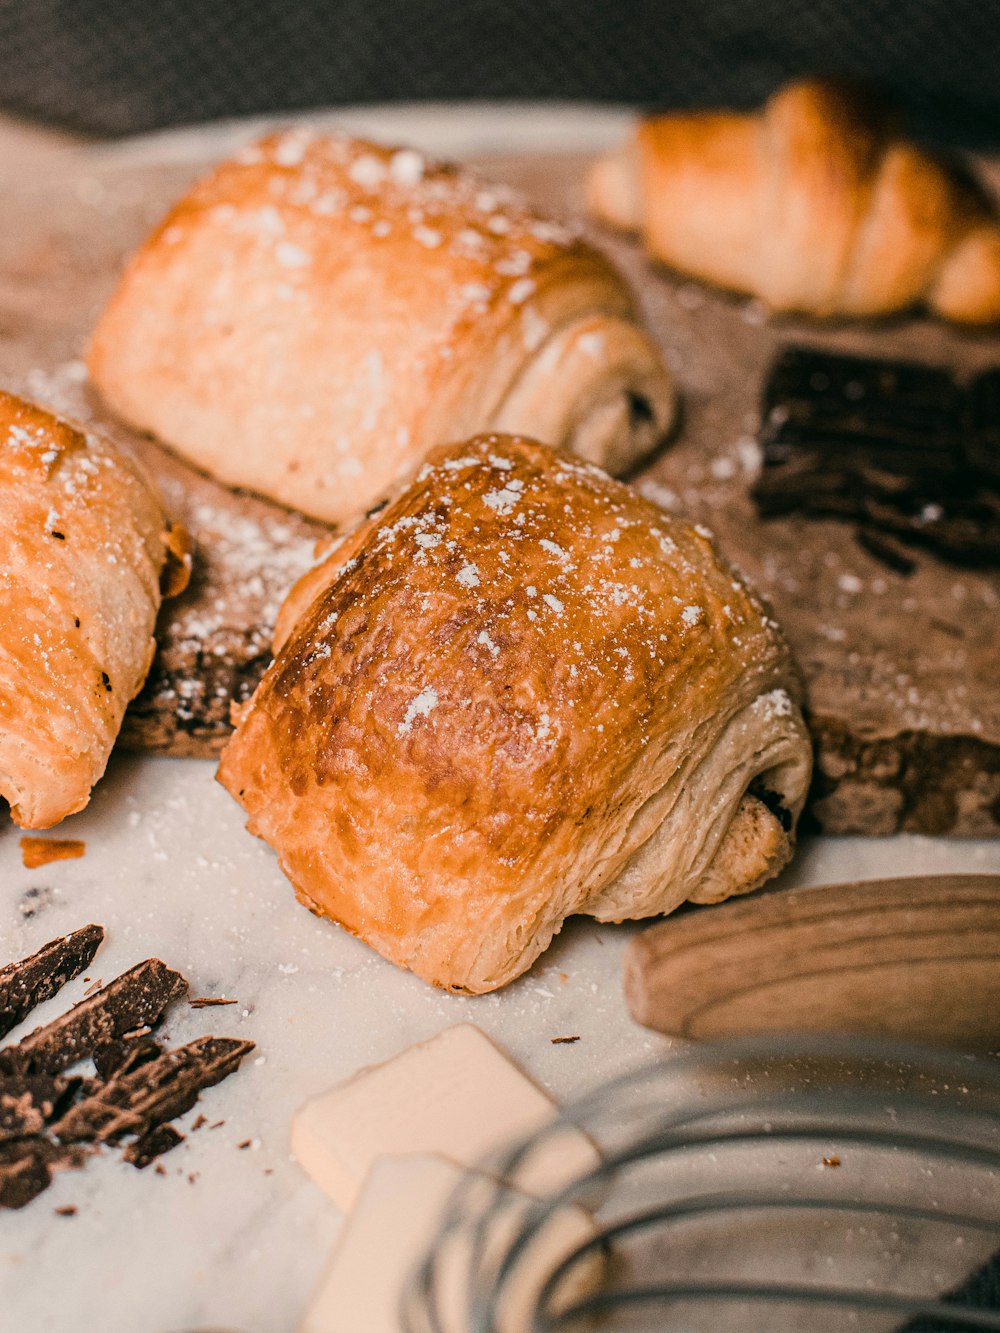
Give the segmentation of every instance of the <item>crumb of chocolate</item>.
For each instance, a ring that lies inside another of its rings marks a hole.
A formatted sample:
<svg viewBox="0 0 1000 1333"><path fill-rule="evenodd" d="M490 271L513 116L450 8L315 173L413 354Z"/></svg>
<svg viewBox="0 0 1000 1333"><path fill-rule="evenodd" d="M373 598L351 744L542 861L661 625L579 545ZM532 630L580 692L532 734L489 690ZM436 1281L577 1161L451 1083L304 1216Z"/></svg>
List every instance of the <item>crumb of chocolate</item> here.
<svg viewBox="0 0 1000 1333"><path fill-rule="evenodd" d="M830 1156L824 1156L822 1159L822 1166L829 1168L838 1168L841 1164L841 1158L835 1154Z"/></svg>
<svg viewBox="0 0 1000 1333"><path fill-rule="evenodd" d="M252 1139L248 1138L240 1142L236 1145L239 1150L244 1150L250 1148L252 1144Z"/></svg>
<svg viewBox="0 0 1000 1333"><path fill-rule="evenodd" d="M201 1128L207 1123L207 1118L202 1114L200 1113L190 1127L193 1132Z"/></svg>
<svg viewBox="0 0 1000 1333"><path fill-rule="evenodd" d="M54 1211L57 1216L66 1217L71 1217L77 1215L77 1210L76 1206L70 1205L56 1207Z"/></svg>
<svg viewBox="0 0 1000 1333"><path fill-rule="evenodd" d="M189 1007L196 1009L215 1006L224 1006L237 1004L239 1000L219 997L198 997L189 1000Z"/></svg>
<svg viewBox="0 0 1000 1333"><path fill-rule="evenodd" d="M579 1035L570 1035L566 1036L558 1036L550 1039L551 1043L555 1045L564 1044L572 1044L577 1042L581 1039Z"/></svg>
<svg viewBox="0 0 1000 1333"><path fill-rule="evenodd" d="M23 866L28 869L35 869L56 861L80 858L86 853L86 843L81 840L53 839L25 836L20 839L20 844Z"/></svg>

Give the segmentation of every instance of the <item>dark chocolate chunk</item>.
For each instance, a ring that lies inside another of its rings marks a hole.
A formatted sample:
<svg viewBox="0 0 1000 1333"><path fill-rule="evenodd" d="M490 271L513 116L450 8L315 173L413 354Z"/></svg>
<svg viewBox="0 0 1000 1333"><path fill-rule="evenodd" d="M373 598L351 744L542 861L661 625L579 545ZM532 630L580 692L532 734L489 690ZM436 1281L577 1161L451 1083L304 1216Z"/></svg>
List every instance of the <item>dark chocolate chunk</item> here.
<svg viewBox="0 0 1000 1333"><path fill-rule="evenodd" d="M1000 370L987 372L965 390L942 368L834 355L820 349L790 348L778 359L764 388L761 432L762 467L752 493L763 518L792 514L855 522L857 539L869 552L899 574L911 573L916 563L901 547L921 547L954 564L976 567L1000 565Z"/></svg>
<svg viewBox="0 0 1000 1333"><path fill-rule="evenodd" d="M126 1073L157 1058L165 1049L159 1042L144 1033L140 1033L113 1041L98 1049L94 1055L94 1062L97 1072L102 1079L109 1080L114 1076Z"/></svg>
<svg viewBox="0 0 1000 1333"><path fill-rule="evenodd" d="M752 781L747 789L748 794L756 798L775 818L785 832L791 832L793 820L791 813L783 803L782 798L779 793L768 787L762 779L758 778Z"/></svg>
<svg viewBox="0 0 1000 1333"><path fill-rule="evenodd" d="M0 1071L58 1073L132 1030L156 1022L171 1002L187 990L187 981L156 958L138 964L49 1024L35 1030L17 1045L0 1051Z"/></svg>
<svg viewBox="0 0 1000 1333"><path fill-rule="evenodd" d="M15 1209L23 1207L44 1190L51 1181L50 1161L53 1153L45 1139L34 1136L0 1143L0 1207Z"/></svg>
<svg viewBox="0 0 1000 1333"><path fill-rule="evenodd" d="M113 1141L128 1133L143 1134L152 1126L182 1114L193 1106L201 1090L217 1083L235 1071L243 1057L255 1047L253 1043L235 1039L204 1037L168 1052L130 1072L116 1076L71 1108L52 1129L61 1142L89 1141L96 1142Z"/></svg>
<svg viewBox="0 0 1000 1333"><path fill-rule="evenodd" d="M0 1037L5 1036L38 1005L54 996L64 985L84 971L93 959L104 937L103 927L91 924L48 944L29 957L0 968Z"/></svg>
<svg viewBox="0 0 1000 1333"><path fill-rule="evenodd" d="M30 1075L25 1077L0 1078L0 1142L27 1137L41 1133L48 1123L61 1116L82 1083L81 1079L52 1077L47 1075Z"/></svg>
<svg viewBox="0 0 1000 1333"><path fill-rule="evenodd" d="M154 1160L184 1141L184 1137L172 1124L164 1123L155 1126L128 1145L123 1152L124 1159L140 1170L151 1164Z"/></svg>

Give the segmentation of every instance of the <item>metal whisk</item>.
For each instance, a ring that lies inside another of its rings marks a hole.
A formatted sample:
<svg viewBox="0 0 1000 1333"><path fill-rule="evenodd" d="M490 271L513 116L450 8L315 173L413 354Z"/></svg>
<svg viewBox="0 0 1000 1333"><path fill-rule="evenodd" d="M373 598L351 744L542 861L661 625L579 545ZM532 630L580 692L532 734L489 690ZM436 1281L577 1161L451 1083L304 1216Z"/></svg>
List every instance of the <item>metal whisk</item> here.
<svg viewBox="0 0 1000 1333"><path fill-rule="evenodd" d="M490 1166L492 1176L470 1176L457 1190L433 1246L404 1296L403 1325L408 1333L576 1333L586 1330L810 1330L1000 1330L1000 1064L991 1059L934 1053L922 1048L811 1037L750 1039L694 1048L596 1092ZM569 1124L585 1129L602 1150L603 1166L534 1205L496 1181L525 1179L534 1153L551 1153ZM579 1206L594 1218L590 1235L579 1227Z"/></svg>

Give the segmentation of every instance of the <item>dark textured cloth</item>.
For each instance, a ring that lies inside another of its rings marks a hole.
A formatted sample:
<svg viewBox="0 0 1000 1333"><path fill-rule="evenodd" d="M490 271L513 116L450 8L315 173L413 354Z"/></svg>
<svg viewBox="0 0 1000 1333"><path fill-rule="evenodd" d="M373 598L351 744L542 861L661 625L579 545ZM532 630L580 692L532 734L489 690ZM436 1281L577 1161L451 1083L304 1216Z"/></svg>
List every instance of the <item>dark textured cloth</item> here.
<svg viewBox="0 0 1000 1333"><path fill-rule="evenodd" d="M0 0L0 105L94 132L120 134L241 114L373 101L521 98L606 100L654 106L755 105L787 77L805 73L837 73L875 81L903 103L914 131L926 137L982 145L1000 142L1000 7L997 0L625 0L247 0Z"/></svg>

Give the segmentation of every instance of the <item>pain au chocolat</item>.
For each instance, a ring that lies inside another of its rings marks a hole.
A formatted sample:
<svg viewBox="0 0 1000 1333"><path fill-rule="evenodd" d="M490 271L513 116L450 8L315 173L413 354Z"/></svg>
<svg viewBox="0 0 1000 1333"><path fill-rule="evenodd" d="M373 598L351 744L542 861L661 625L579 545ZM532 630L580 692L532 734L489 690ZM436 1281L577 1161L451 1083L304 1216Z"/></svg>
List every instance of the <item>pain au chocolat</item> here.
<svg viewBox="0 0 1000 1333"><path fill-rule="evenodd" d="M0 701L0 796L9 802L14 820L24 828L46 828L87 805L92 787L103 773L127 705L145 681L154 651L153 629L161 600L161 574L172 563L171 548L177 545L156 494L138 470L106 440L11 394L0 391ZM168 591L179 591L187 577L184 571Z"/></svg>
<svg viewBox="0 0 1000 1333"><path fill-rule="evenodd" d="M359 140L295 130L265 139L221 165L182 199L132 259L98 324L89 349L89 372L108 403L124 420L152 433L208 473L333 523L360 517L441 442L489 429L526 432L618 471L631 467L664 436L674 413L674 393L657 348L641 327L630 290L607 259L559 225L537 215L511 194L408 150L392 150Z"/></svg>
<svg viewBox="0 0 1000 1333"><path fill-rule="evenodd" d="M758 887L788 860L810 773L810 746L799 707L797 676L786 645L759 600L719 558L706 531L670 517L595 466L522 438L488 435L434 451L399 498L351 535L293 589L279 619L275 660L243 714L220 763L219 778L249 814L249 829L271 844L302 902L364 939L387 958L441 987L477 993L501 987L529 967L572 913L614 922L669 912L684 901L711 902Z"/></svg>

